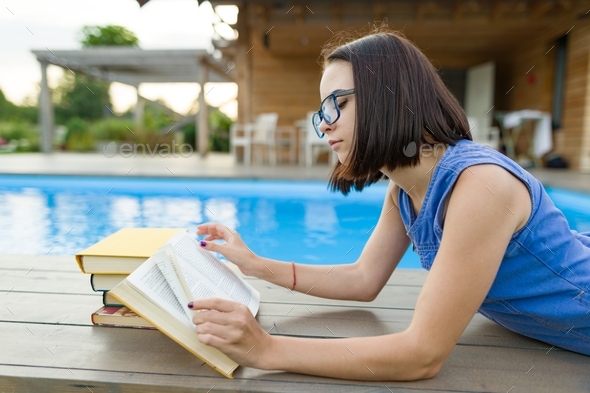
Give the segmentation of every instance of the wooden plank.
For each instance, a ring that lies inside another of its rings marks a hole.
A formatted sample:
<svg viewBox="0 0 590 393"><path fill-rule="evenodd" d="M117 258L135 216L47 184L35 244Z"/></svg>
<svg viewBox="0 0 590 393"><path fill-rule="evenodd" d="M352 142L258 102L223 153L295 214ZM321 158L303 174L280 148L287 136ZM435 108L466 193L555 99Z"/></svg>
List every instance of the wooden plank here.
<svg viewBox="0 0 590 393"><path fill-rule="evenodd" d="M286 373L272 373L268 372L255 379L243 377L230 380L208 375L177 375L150 373L128 373L113 371L90 370L69 368L64 374L64 368L56 367L35 367L0 365L0 390L5 391L19 391L56 393L79 392L83 390L97 392L159 393L164 391L169 393L192 392L206 393L223 391L274 392L299 392L304 391L327 392L339 392L345 389L366 393L383 392L384 384L374 386L366 384L352 382L338 384L329 379L318 378L308 381L286 381L281 379ZM400 387L390 387L395 392L408 392L401 384ZM437 391L428 389L421 391Z"/></svg>
<svg viewBox="0 0 590 393"><path fill-rule="evenodd" d="M77 266L74 256L63 256L43 255L45 256L30 255L0 254L0 269L18 269L28 271L32 269L43 270L81 272Z"/></svg>
<svg viewBox="0 0 590 393"><path fill-rule="evenodd" d="M366 308L347 306L323 306L304 304L296 304L268 303L262 302L256 319L263 328L273 334L309 337L337 338L385 335L402 331L409 325L413 314L413 310L398 310L383 308ZM50 325L91 326L90 314L102 306L100 296L82 296L70 294L18 293L11 292L1 303L4 307L0 309L0 323L24 323ZM486 319L480 315L476 315L458 342L462 345L474 345L522 348L547 348L546 344L516 334ZM36 328L31 328L31 334L35 334Z"/></svg>
<svg viewBox="0 0 590 393"><path fill-rule="evenodd" d="M162 374L187 377L199 377L190 379L192 388L210 389L214 385L218 389L253 390L249 384L256 382L267 382L273 386L283 383L314 383L343 388L357 386L364 388L384 387L385 383L352 382L285 373L270 372L240 367L236 372L234 381L223 378L192 355L156 331L121 329L100 329L41 325L2 324L1 331L12 339L0 341L0 366L37 367L36 377L50 377L71 380L79 372L98 370L124 373L128 383L150 374ZM562 350L531 349L493 348L477 346L457 346L437 377L431 380L408 383L386 384L390 386L428 390L451 391L507 391L513 386L520 387L516 391L548 392L553 391L583 391L588 385L590 358ZM29 334L25 327L37 329L34 335ZM5 367L0 372L15 370Z"/></svg>
<svg viewBox="0 0 590 393"><path fill-rule="evenodd" d="M18 262L0 263L3 270L0 277L1 289L11 282L26 290L3 291L0 313L0 334L11 339L0 341L0 390L71 391L88 388L94 391L202 391L219 390L246 391L341 391L345 389L363 392L392 391L498 391L583 391L590 385L586 371L590 365L590 358L566 351L551 349L548 345L516 335L478 316L474 318L439 375L431 380L408 383L374 383L345 381L244 368L238 369L235 380L226 380L159 332L131 329L95 327L89 325L89 314L100 305L100 295L89 291L88 277L74 270L58 270L68 265L68 258L52 259L55 268L44 271L36 268L27 272ZM400 271L395 273L375 303L339 302L307 296L254 279L248 280L264 294L258 318L262 327L274 333L311 337L363 336L403 331L411 319L413 304L407 309L394 309L390 305L414 303L426 273L421 271ZM71 285L79 285L82 293L59 293ZM43 264L43 257L35 261ZM398 285L409 282L415 285Z"/></svg>
<svg viewBox="0 0 590 393"><path fill-rule="evenodd" d="M90 275L84 275L78 268L73 256L40 256L18 255L0 255L0 272L5 272L14 271L14 275L19 275L21 271L23 276L36 275L40 272L67 272L74 273L86 278L89 283ZM421 286L424 282L428 273L427 271L420 269L407 269L399 268L394 271L387 284L390 285ZM238 274L248 280L259 280L256 278L244 276L235 265L230 263L227 265ZM0 283L0 289L5 288Z"/></svg>
<svg viewBox="0 0 590 393"><path fill-rule="evenodd" d="M0 277L0 293L19 292L42 292L47 294L54 293L66 293L84 295L94 295L89 282L89 275L68 272L32 271L26 275L21 271L7 270ZM311 296L314 292L313 288L317 288L322 285L322 280L328 280L329 276L319 279L309 291L309 295L299 292L293 292L288 289L257 279L248 280L260 293L263 300L267 302L290 304L341 305L353 305L366 307L369 303L365 302L353 302L341 300L330 300ZM369 305L373 307L381 307L405 309L413 309L421 286L386 285L379 296Z"/></svg>
<svg viewBox="0 0 590 393"><path fill-rule="evenodd" d="M0 276L0 293L5 292L35 292L58 293L69 293L85 295L95 294L90 285L90 275L85 275L76 272L60 271L33 270L29 272L25 272L22 270L4 270ZM54 285L56 281L62 285Z"/></svg>

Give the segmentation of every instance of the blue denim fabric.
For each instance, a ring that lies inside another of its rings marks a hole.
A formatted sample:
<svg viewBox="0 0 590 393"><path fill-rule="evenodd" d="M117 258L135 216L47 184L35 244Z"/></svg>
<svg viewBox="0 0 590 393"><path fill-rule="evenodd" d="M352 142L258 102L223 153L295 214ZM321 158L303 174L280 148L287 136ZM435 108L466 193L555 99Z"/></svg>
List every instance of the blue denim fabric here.
<svg viewBox="0 0 590 393"><path fill-rule="evenodd" d="M528 188L532 202L531 216L525 226L513 235L504 255L497 275L489 292L479 310L482 315L511 330L529 337L569 350L590 355L590 232L581 233L571 230L563 214L553 204L540 182L514 162L500 153L468 140L462 140L454 146L449 146L435 169L420 212L416 218L409 196L401 188L398 197L400 213L415 250L419 255L422 267L430 271L442 239L445 201L449 196L460 174L468 167L481 164L493 164L501 166L522 181Z"/></svg>

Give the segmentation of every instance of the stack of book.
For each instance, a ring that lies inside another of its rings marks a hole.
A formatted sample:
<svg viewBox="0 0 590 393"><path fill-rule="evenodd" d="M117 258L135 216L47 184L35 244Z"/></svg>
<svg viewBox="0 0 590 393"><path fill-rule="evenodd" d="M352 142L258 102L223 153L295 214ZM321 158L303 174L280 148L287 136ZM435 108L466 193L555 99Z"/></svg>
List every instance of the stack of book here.
<svg viewBox="0 0 590 393"><path fill-rule="evenodd" d="M199 341L193 321L194 311L186 306L192 299L221 298L245 304L254 317L259 309L260 294L225 263L216 258L213 253L204 250L192 236L180 229L135 229L128 228L119 231L76 255L76 259L81 270L91 275L91 286L96 291L103 292L103 306L91 315L93 324L129 327L156 328L226 377L231 378L238 364L217 349Z"/></svg>
<svg viewBox="0 0 590 393"><path fill-rule="evenodd" d="M109 292L122 281L176 234L187 229L153 228L124 228L75 255L79 267L83 273L90 274L90 283L93 290L102 293L102 299L103 305L97 310L91 314L92 323L96 325L143 328L154 328L149 322L128 308L113 296Z"/></svg>

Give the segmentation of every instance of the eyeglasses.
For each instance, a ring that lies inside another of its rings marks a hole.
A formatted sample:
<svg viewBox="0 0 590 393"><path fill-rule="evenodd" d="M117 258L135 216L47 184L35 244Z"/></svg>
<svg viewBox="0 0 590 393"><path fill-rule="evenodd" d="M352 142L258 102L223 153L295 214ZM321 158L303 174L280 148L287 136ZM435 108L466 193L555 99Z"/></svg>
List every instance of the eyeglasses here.
<svg viewBox="0 0 590 393"><path fill-rule="evenodd" d="M326 123L326 124L331 125L335 123L340 117L340 109L337 100L338 97L354 94L354 88L351 89L343 90L332 93L322 100L319 111L313 114L312 118L312 122L315 131L319 138L323 138L324 134L320 129L320 125L323 119Z"/></svg>

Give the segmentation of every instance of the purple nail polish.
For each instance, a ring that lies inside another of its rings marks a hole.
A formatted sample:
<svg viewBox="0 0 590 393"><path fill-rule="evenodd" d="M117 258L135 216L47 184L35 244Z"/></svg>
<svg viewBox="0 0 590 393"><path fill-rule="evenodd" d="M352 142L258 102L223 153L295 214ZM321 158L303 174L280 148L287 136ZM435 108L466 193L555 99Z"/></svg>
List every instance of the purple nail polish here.
<svg viewBox="0 0 590 393"><path fill-rule="evenodd" d="M188 304L188 308L192 309L193 307L193 302L189 302Z"/></svg>
<svg viewBox="0 0 590 393"><path fill-rule="evenodd" d="M200 241L201 248L202 247L206 247L207 245L208 244L204 241Z"/></svg>

